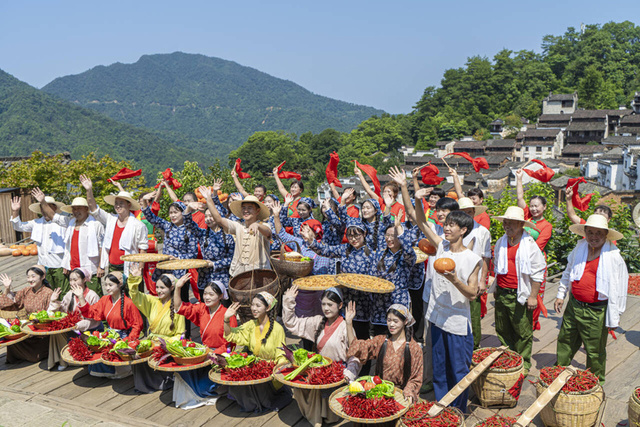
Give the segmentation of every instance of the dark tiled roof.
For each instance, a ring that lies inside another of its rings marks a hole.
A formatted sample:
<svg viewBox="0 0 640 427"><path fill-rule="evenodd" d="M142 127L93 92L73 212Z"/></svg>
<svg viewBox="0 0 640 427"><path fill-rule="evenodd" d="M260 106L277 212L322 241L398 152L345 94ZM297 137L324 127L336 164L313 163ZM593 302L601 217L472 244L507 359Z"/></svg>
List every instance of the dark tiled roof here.
<svg viewBox="0 0 640 427"><path fill-rule="evenodd" d="M437 143L436 141L436 146L439 147L443 147L450 143L451 142L453 141L438 141Z"/></svg>
<svg viewBox="0 0 640 427"><path fill-rule="evenodd" d="M554 138L562 131L558 129L543 129L537 128L535 129L528 129L524 132L520 132L517 137L517 139L538 138Z"/></svg>
<svg viewBox="0 0 640 427"><path fill-rule="evenodd" d="M549 101L558 101L573 100L574 98L574 94L550 94L549 96L544 99L544 100Z"/></svg>
<svg viewBox="0 0 640 427"><path fill-rule="evenodd" d="M551 146L555 145L555 139L550 139L544 140L540 139L536 139L526 140L526 138L522 145L525 146Z"/></svg>
<svg viewBox="0 0 640 427"><path fill-rule="evenodd" d="M505 165L499 169L490 174L485 178L488 180L497 180L505 178L511 175L511 168Z"/></svg>
<svg viewBox="0 0 640 427"><path fill-rule="evenodd" d="M565 146L562 152L564 154L588 154L600 152L605 152L606 150L604 146L600 145L575 144L574 144Z"/></svg>
<svg viewBox="0 0 640 427"><path fill-rule="evenodd" d="M604 132L608 125L604 122L592 122L584 121L576 122L572 121L566 129L568 132L577 131L600 131Z"/></svg>
<svg viewBox="0 0 640 427"><path fill-rule="evenodd" d="M596 118L605 119L607 115L607 110L576 110L572 115L572 120L581 119L594 119Z"/></svg>
<svg viewBox="0 0 640 427"><path fill-rule="evenodd" d="M571 114L542 114L538 119L538 123L551 122L563 122L568 123L572 117Z"/></svg>
<svg viewBox="0 0 640 427"><path fill-rule="evenodd" d="M495 120L488 125L503 125L504 123L505 122L501 119L497 119Z"/></svg>
<svg viewBox="0 0 640 427"><path fill-rule="evenodd" d="M456 141L454 147L454 151L475 150L483 150L486 145L487 141Z"/></svg>
<svg viewBox="0 0 640 427"><path fill-rule="evenodd" d="M632 109L628 109L624 108L626 109L615 109L603 110L606 111L608 116L611 117L620 117L628 115L632 113Z"/></svg>
<svg viewBox="0 0 640 427"><path fill-rule="evenodd" d="M602 140L602 144L611 145L627 145L640 144L640 140L635 136L610 136Z"/></svg>
<svg viewBox="0 0 640 427"><path fill-rule="evenodd" d="M636 135L640 134L640 128L636 127L619 127L615 130L617 134L623 134L627 133L632 135Z"/></svg>
<svg viewBox="0 0 640 427"><path fill-rule="evenodd" d="M514 148L517 144L515 139L494 139L492 140L488 140L487 143L486 148Z"/></svg>
<svg viewBox="0 0 640 427"><path fill-rule="evenodd" d="M640 114L631 114L633 115L628 115L624 117L620 120L621 125L634 124L640 124Z"/></svg>

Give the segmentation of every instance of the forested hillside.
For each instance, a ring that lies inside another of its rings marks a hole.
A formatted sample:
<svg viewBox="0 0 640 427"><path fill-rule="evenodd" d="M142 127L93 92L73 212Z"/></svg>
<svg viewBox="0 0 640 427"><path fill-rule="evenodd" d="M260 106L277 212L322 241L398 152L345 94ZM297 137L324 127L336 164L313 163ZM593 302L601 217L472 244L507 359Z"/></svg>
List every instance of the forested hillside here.
<svg viewBox="0 0 640 427"><path fill-rule="evenodd" d="M131 160L135 166L143 168L145 175L156 178L154 173L169 166L182 165L185 159L201 159L205 161L211 160L197 152L177 147L171 142L145 130L117 122L93 111L76 106L40 91L0 70L0 156L20 156L29 155L35 150L55 154L66 151L70 152L73 158L77 159L86 154L95 153L98 158L107 154L117 160Z"/></svg>
<svg viewBox="0 0 640 427"><path fill-rule="evenodd" d="M199 139L198 147L207 154L224 157L256 131L282 131L300 134L310 131L317 133L329 128L347 132L355 128L362 121L383 111L335 100L314 94L293 82L276 78L260 71L218 58L177 52L170 54L144 55L134 64L117 63L109 66L99 66L78 75L58 78L44 87L44 91L105 114L116 120L163 132L170 132L173 137L182 135L188 140ZM181 144L186 141L175 139L176 143Z"/></svg>

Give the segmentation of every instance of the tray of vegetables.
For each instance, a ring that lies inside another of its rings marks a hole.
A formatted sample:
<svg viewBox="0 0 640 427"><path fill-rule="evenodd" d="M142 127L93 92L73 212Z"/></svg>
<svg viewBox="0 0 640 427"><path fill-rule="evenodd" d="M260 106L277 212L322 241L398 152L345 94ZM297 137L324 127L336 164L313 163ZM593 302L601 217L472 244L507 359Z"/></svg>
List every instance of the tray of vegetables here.
<svg viewBox="0 0 640 427"><path fill-rule="evenodd" d="M57 311L55 312L47 312L45 309L37 313L32 313L29 317L30 322L23 324L21 330L30 335L50 335L64 333L74 330L78 322L82 320L80 313L76 313L68 314Z"/></svg>
<svg viewBox="0 0 640 427"><path fill-rule="evenodd" d="M119 334L114 329L108 329L104 331L92 331L94 332L86 331L81 334L79 332L80 337L85 343L92 353L100 353L111 348L120 338Z"/></svg>
<svg viewBox="0 0 640 427"><path fill-rule="evenodd" d="M106 365L117 366L137 364L147 362L153 352L153 346L152 341L148 339L138 340L123 339L116 342L111 349L102 353L102 362Z"/></svg>
<svg viewBox="0 0 640 427"><path fill-rule="evenodd" d="M280 382L295 388L312 389L328 389L340 386L345 382L344 371L344 364L334 361L317 353L311 352L301 348L293 350L288 347L284 346L285 356L289 359L290 363L286 365L276 367L274 371L274 377Z"/></svg>
<svg viewBox="0 0 640 427"><path fill-rule="evenodd" d="M193 370L208 366L213 362L207 357L209 353L209 348L201 344L184 339L164 340L163 338L157 337L160 345L155 347L152 351L152 355L148 360L149 366L155 370L168 371L174 372L179 371Z"/></svg>
<svg viewBox="0 0 640 427"><path fill-rule="evenodd" d="M395 387L393 383L383 380L376 376L363 376L346 386L335 391L331 394L329 402L330 409L337 415L355 423L374 424L396 420L407 412L411 404L410 400L405 398L401 389Z"/></svg>
<svg viewBox="0 0 640 427"><path fill-rule="evenodd" d="M22 341L28 337L26 333L21 330L21 325L26 321L22 321L17 318L10 320L0 319L0 348L14 344Z"/></svg>
<svg viewBox="0 0 640 427"><path fill-rule="evenodd" d="M209 378L215 383L227 385L253 385L268 382L272 380L272 376L275 366L275 362L262 359L251 354L239 352L230 352L232 353L215 354L212 369L209 373Z"/></svg>
<svg viewBox="0 0 640 427"><path fill-rule="evenodd" d="M102 352L94 353L90 351L85 341L80 337L76 337L71 339L67 345L61 350L61 358L70 365L83 366L95 364L102 362Z"/></svg>

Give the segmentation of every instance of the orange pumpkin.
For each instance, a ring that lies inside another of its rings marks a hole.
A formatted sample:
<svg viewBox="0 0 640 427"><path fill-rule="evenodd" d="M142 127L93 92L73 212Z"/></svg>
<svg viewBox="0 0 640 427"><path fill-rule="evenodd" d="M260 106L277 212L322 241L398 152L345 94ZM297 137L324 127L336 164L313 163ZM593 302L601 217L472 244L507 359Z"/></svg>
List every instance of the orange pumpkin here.
<svg viewBox="0 0 640 427"><path fill-rule="evenodd" d="M23 249L22 248L21 253L24 256L28 256L30 255L30 251L27 249Z"/></svg>
<svg viewBox="0 0 640 427"><path fill-rule="evenodd" d="M434 263L434 268L438 273L442 274L446 272L449 272L454 270L456 266L455 262L452 259L448 258L438 258Z"/></svg>
<svg viewBox="0 0 640 427"><path fill-rule="evenodd" d="M18 249L15 249L14 251L13 249L12 256L16 257L14 256L20 256L22 255L22 251Z"/></svg>
<svg viewBox="0 0 640 427"><path fill-rule="evenodd" d="M33 256L33 255L37 255L38 254L37 247L33 246L35 247L30 248L29 250L29 254Z"/></svg>
<svg viewBox="0 0 640 427"><path fill-rule="evenodd" d="M16 244L12 245L8 248L11 249L18 249L18 245L14 245Z"/></svg>
<svg viewBox="0 0 640 427"><path fill-rule="evenodd" d="M437 248L435 247L425 238L426 239L421 239L418 244L419 249L424 253L428 255L435 255L437 252Z"/></svg>

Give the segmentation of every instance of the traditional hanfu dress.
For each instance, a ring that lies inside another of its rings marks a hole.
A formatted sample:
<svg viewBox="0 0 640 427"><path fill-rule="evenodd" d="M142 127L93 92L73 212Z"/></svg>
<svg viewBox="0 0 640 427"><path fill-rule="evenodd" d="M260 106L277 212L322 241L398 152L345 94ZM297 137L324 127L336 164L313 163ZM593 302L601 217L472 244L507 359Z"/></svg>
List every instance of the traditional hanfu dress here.
<svg viewBox="0 0 640 427"><path fill-rule="evenodd" d="M251 320L236 328L232 328L230 333L223 336L227 341L236 343L237 346L244 346L258 358L275 361L276 365L287 362L282 350L278 349L285 343L285 335L283 327L276 321L267 341L263 345L262 340L266 335L270 327L270 320L265 324L261 332L257 320ZM281 409L288 405L292 398L290 389L277 382L273 381L256 385L246 386L229 386L228 396L237 402L243 412L262 412Z"/></svg>
<svg viewBox="0 0 640 427"><path fill-rule="evenodd" d="M301 413L313 426L318 427L322 426L323 421L327 423L335 423L342 420L329 409L328 398L335 389L317 390L300 389L294 388L293 395L299 406ZM347 362L347 351L349 346L348 342L346 321L340 316L330 325L326 325L318 337L317 346L317 351L322 355L338 362ZM317 330L323 320L323 315L308 317L300 317L296 315L296 303L295 299L285 295L283 299L283 321L288 331L296 336L313 341ZM360 369L358 361L354 358L347 365L347 369L352 372L352 377L356 377Z"/></svg>

